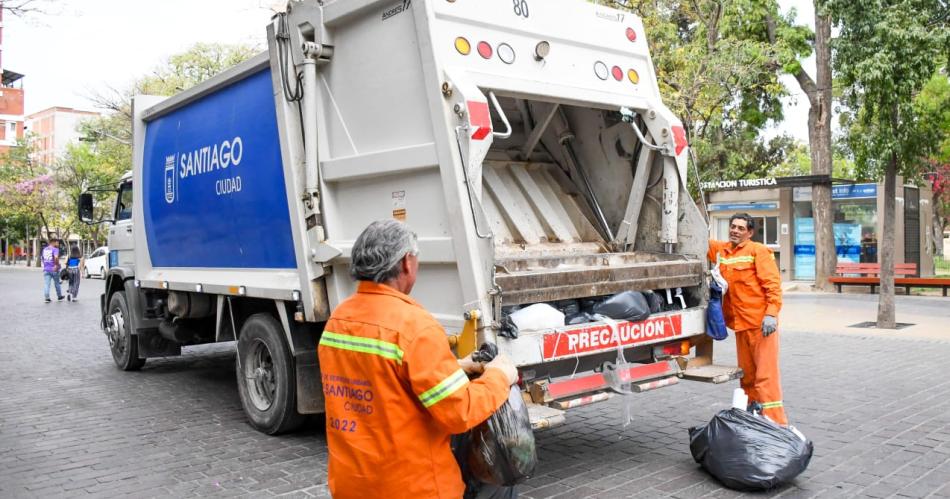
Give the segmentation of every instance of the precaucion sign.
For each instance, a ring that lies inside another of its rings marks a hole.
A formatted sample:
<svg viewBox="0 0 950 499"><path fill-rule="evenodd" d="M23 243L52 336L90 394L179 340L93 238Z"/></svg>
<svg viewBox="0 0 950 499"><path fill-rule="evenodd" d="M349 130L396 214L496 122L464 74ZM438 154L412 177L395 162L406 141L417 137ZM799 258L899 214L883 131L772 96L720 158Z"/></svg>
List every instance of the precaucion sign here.
<svg viewBox="0 0 950 499"><path fill-rule="evenodd" d="M543 359L558 358L640 344L677 336L682 333L682 315L672 315L652 318L638 322L619 321L615 329L606 324L597 324L569 330L557 331L543 336Z"/></svg>

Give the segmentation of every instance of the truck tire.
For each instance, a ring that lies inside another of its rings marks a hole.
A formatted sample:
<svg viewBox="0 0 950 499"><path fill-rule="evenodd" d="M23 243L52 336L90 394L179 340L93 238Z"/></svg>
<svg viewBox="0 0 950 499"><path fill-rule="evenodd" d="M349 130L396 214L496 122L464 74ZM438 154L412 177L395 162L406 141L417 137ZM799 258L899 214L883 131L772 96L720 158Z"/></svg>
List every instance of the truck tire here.
<svg viewBox="0 0 950 499"><path fill-rule="evenodd" d="M118 368L124 371L132 371L139 370L147 361L138 357L137 338L131 334L131 319L127 299L124 291L117 291L110 297L108 311L105 322L106 326L106 331L114 361Z"/></svg>
<svg viewBox="0 0 950 499"><path fill-rule="evenodd" d="M304 416L299 414L296 409L296 380L291 352L285 340L281 326L272 315L265 313L251 315L241 328L237 348L236 374L240 397L246 415L251 425L257 430L270 435L291 431L299 427L304 422Z"/></svg>

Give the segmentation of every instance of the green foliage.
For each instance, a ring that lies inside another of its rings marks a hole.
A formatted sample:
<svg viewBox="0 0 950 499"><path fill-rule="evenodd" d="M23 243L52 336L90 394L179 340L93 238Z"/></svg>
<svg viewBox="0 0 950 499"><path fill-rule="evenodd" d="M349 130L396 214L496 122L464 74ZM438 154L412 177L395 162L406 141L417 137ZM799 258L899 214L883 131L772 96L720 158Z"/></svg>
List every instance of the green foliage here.
<svg viewBox="0 0 950 499"><path fill-rule="evenodd" d="M939 143L933 141L922 117L922 103L915 104L915 99L933 78L950 45L947 6L942 0L871 0L860 2L845 0L828 0L827 5L840 31L834 43L834 63L839 80L844 87L843 101L849 107L842 120L848 131L846 142L854 157L859 175L871 178L881 178L888 161L895 157L901 174L914 179L926 157L934 153Z"/></svg>
<svg viewBox="0 0 950 499"><path fill-rule="evenodd" d="M647 1L630 1L630 9L643 20L662 96L673 112L682 118L704 180L759 176L783 164L794 141L786 137L764 141L760 132L771 122L783 119L781 100L787 93L778 78L782 68L793 67L810 53L811 32L807 28L793 25L791 13L787 18L779 15L775 1L743 0ZM779 20L775 45L769 39L766 20L768 16Z"/></svg>
<svg viewBox="0 0 950 499"><path fill-rule="evenodd" d="M7 236L18 234L27 226L44 228L47 236L52 228L48 222L59 220L62 206L51 176L34 166L30 158L30 146L27 137L20 140L0 157L0 225Z"/></svg>

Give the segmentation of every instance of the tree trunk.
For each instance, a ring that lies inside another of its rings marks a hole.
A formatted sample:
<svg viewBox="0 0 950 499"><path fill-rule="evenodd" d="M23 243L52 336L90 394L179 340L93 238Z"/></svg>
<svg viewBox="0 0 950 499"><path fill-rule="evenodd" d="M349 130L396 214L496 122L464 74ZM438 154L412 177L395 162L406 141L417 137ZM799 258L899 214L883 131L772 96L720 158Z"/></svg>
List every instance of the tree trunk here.
<svg viewBox="0 0 950 499"><path fill-rule="evenodd" d="M880 256L880 290L877 323L877 329L896 329L894 270L895 246L894 234L896 207L896 192L897 158L895 153L891 153L891 158L887 165L885 177L884 198L883 233L880 238L881 243Z"/></svg>
<svg viewBox="0 0 950 499"><path fill-rule="evenodd" d="M816 79L814 80L799 66L798 71L793 75L808 98L810 107L808 117L809 145L812 164L812 174L830 176L832 172L831 126L832 102L831 31L831 20L819 7L820 0L815 0L815 35ZM837 262L837 255L834 241L831 190L830 183L813 184L812 192L815 239L815 277L814 290L831 291L833 287L828 280L834 273ZM777 28L775 20L772 16L767 16L766 21L767 35L772 46L777 43Z"/></svg>
<svg viewBox="0 0 950 499"><path fill-rule="evenodd" d="M810 104L809 121L809 138L813 174L831 176L833 172L832 144L831 140L832 98L831 39L831 19L820 9L819 1L815 0L815 35L816 79L813 97L809 95ZM830 292L834 286L828 281L834 274L837 263L837 256L833 228L832 187L830 183L813 184L812 190L816 259L815 280L814 289Z"/></svg>

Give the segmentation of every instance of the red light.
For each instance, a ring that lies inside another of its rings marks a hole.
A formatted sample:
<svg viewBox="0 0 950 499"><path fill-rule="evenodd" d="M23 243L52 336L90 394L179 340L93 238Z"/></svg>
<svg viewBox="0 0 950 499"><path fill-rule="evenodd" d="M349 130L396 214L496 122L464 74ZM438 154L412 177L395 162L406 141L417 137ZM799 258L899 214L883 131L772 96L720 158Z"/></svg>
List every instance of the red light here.
<svg viewBox="0 0 950 499"><path fill-rule="evenodd" d="M633 28L628 27L626 30L626 36L630 42L635 42L637 37L636 32Z"/></svg>
<svg viewBox="0 0 950 499"><path fill-rule="evenodd" d="M613 66L612 71L611 69L613 78L617 81L621 81L623 77L623 72L619 66Z"/></svg>
<svg viewBox="0 0 950 499"><path fill-rule="evenodd" d="M477 46L477 50L480 56L481 56L485 59L491 58L493 51L491 46L488 42L480 41Z"/></svg>

